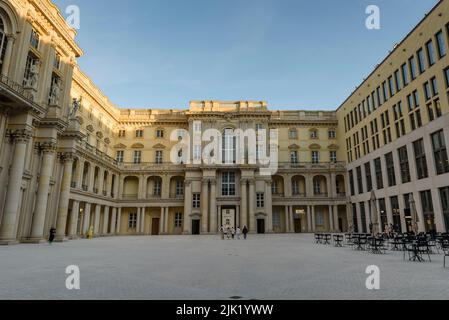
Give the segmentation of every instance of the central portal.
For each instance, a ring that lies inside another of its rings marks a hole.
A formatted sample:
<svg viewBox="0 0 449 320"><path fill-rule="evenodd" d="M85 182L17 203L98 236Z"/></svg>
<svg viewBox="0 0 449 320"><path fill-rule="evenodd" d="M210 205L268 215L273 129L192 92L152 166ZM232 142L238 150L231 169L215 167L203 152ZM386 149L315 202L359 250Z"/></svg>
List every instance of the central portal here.
<svg viewBox="0 0 449 320"><path fill-rule="evenodd" d="M225 208L227 209L222 209L221 216L222 216L221 223L225 228L232 228L232 227L236 228L236 210L232 208Z"/></svg>

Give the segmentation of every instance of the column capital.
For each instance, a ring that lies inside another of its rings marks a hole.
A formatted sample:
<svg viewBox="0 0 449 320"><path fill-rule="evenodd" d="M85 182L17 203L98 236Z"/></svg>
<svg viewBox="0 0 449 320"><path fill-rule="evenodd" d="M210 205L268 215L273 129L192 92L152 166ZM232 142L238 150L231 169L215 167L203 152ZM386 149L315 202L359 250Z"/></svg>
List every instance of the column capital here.
<svg viewBox="0 0 449 320"><path fill-rule="evenodd" d="M40 151L43 153L55 153L57 149L57 144L53 142L49 141L44 141L46 142L40 142L36 143L35 147Z"/></svg>
<svg viewBox="0 0 449 320"><path fill-rule="evenodd" d="M73 162L75 159L75 154L72 152L61 152L57 154L59 158L62 163Z"/></svg>
<svg viewBox="0 0 449 320"><path fill-rule="evenodd" d="M249 179L247 178L241 178L240 181L241 184L245 184L246 185L248 183Z"/></svg>
<svg viewBox="0 0 449 320"><path fill-rule="evenodd" d="M6 135L14 142L22 142L26 143L27 142L31 139L32 135L32 131L27 129L21 129L17 130L7 130L7 131Z"/></svg>
<svg viewBox="0 0 449 320"><path fill-rule="evenodd" d="M211 179L205 178L204 177L201 181L203 186L204 185L209 184L210 180Z"/></svg>
<svg viewBox="0 0 449 320"><path fill-rule="evenodd" d="M15 43L13 42L17 39L16 35L12 34L7 34L6 36L9 42L10 41L11 43Z"/></svg>

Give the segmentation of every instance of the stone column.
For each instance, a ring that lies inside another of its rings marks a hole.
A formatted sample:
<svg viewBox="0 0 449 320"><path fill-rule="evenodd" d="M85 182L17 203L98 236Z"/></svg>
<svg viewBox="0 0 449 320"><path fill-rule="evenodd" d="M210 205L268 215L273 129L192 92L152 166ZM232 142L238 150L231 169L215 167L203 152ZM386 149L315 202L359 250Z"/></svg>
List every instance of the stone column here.
<svg viewBox="0 0 449 320"><path fill-rule="evenodd" d="M236 224L235 228L239 227L242 228L241 226L241 222L240 218L241 220L240 206L237 205L236 208Z"/></svg>
<svg viewBox="0 0 449 320"><path fill-rule="evenodd" d="M312 219L311 213L311 209L310 206L307 206L307 210L308 226L308 232L313 232Z"/></svg>
<svg viewBox="0 0 449 320"><path fill-rule="evenodd" d="M164 229L165 231L165 221L164 223L165 215L165 208L163 207L161 207L160 221L160 225L159 230L160 228L160 234L165 234Z"/></svg>
<svg viewBox="0 0 449 320"><path fill-rule="evenodd" d="M76 188L81 188L82 180L82 173L84 162L79 158L78 157L77 166L75 171L75 175L76 176L72 177L72 182L73 180L76 184Z"/></svg>
<svg viewBox="0 0 449 320"><path fill-rule="evenodd" d="M165 208L165 212L164 227L165 225L164 229L164 233L167 234L168 234L168 230L169 216L169 207L167 207Z"/></svg>
<svg viewBox="0 0 449 320"><path fill-rule="evenodd" d="M65 233L67 220L68 208L70 194L70 190L72 172L72 168L74 159L72 153L66 153L61 155L61 159L63 162L63 174L61 183L61 187L59 199L59 203L57 220L56 233L55 241L61 241L65 238Z"/></svg>
<svg viewBox="0 0 449 320"><path fill-rule="evenodd" d="M117 208L113 207L112 210L112 214L110 224L110 230L111 234L116 234L117 232L116 222L117 216Z"/></svg>
<svg viewBox="0 0 449 320"><path fill-rule="evenodd" d="M203 178L202 183L201 204L201 210L202 214L201 223L201 233L204 234L208 233L208 216L209 210L208 197L209 199L208 190L209 180Z"/></svg>
<svg viewBox="0 0 449 320"><path fill-rule="evenodd" d="M89 203L85 203L84 213L83 218L83 222L82 235L86 235L90 227L90 222L91 204Z"/></svg>
<svg viewBox="0 0 449 320"><path fill-rule="evenodd" d="M316 230L316 220L315 211L315 207L313 204L311 207L311 212L312 228L312 232L315 232Z"/></svg>
<svg viewBox="0 0 449 320"><path fill-rule="evenodd" d="M295 232L294 225L293 207L294 206L289 206L289 212L290 228L290 232L293 233Z"/></svg>
<svg viewBox="0 0 449 320"><path fill-rule="evenodd" d="M72 200L72 208L69 225L69 236L71 239L76 238L77 234L78 223L79 213L79 201Z"/></svg>
<svg viewBox="0 0 449 320"><path fill-rule="evenodd" d="M105 206L104 208L103 221L103 227L102 234L106 235L107 234L108 234L109 216L109 206Z"/></svg>
<svg viewBox="0 0 449 320"><path fill-rule="evenodd" d="M241 207L240 213L241 217L241 230L245 226L249 227L248 226L248 218L247 191L247 179L241 179L241 203L240 201Z"/></svg>
<svg viewBox="0 0 449 320"><path fill-rule="evenodd" d="M334 225L334 229L339 232L342 232L342 230L340 230L338 216L338 205L334 205L333 208Z"/></svg>
<svg viewBox="0 0 449 320"><path fill-rule="evenodd" d="M289 233L291 229L290 224L290 206L286 205L285 208L285 227L286 233Z"/></svg>
<svg viewBox="0 0 449 320"><path fill-rule="evenodd" d="M330 230L328 231L333 231L335 230L334 225L333 214L332 209L332 205L330 205L328 206L329 218L329 226Z"/></svg>
<svg viewBox="0 0 449 320"><path fill-rule="evenodd" d="M187 180L185 182L185 188L184 209L184 217L183 234L187 235L192 233L191 232L191 224L192 204L192 182Z"/></svg>
<svg viewBox="0 0 449 320"><path fill-rule="evenodd" d="M44 238L44 231L50 187L50 180L53 172L54 162L54 157L56 149L56 145L53 143L43 143L38 146L42 153L42 161L39 173L39 180L35 206L30 236L32 241L41 242L45 241Z"/></svg>
<svg viewBox="0 0 449 320"><path fill-rule="evenodd" d="M266 181L265 196L265 211L267 216L266 225L266 233L272 233L273 231L273 222L272 202L272 193L271 186L272 182L270 181Z"/></svg>
<svg viewBox="0 0 449 320"><path fill-rule="evenodd" d="M145 221L146 209L147 208L143 207L141 209L141 233L144 234L145 234Z"/></svg>
<svg viewBox="0 0 449 320"><path fill-rule="evenodd" d="M9 69L11 61L12 55L12 51L15 40L15 36L13 35L7 35L7 41L5 55L4 60L2 65L1 74L5 76L9 76Z"/></svg>
<svg viewBox="0 0 449 320"><path fill-rule="evenodd" d="M20 130L8 134L13 138L15 142L10 170L9 179L7 188L3 215L0 227L0 244L5 244L16 243L16 226L18 218L19 202L21 190L22 180L24 169L27 143L31 137L31 132L24 130Z"/></svg>
<svg viewBox="0 0 449 320"><path fill-rule="evenodd" d="M252 233L256 233L257 231L255 212L255 182L253 179L249 180L249 232Z"/></svg>
<svg viewBox="0 0 449 320"><path fill-rule="evenodd" d="M97 236L100 232L100 219L101 209L101 205L97 204L96 205L95 212L94 229L94 235L96 235Z"/></svg>
<svg viewBox="0 0 449 320"><path fill-rule="evenodd" d="M217 215L216 194L216 179L212 179L211 181L211 185L210 206L210 233L215 234L218 232L217 219Z"/></svg>
<svg viewBox="0 0 449 320"><path fill-rule="evenodd" d="M136 230L136 234L140 234L141 226L140 227L141 219L141 208L138 207L137 209L137 213Z"/></svg>
<svg viewBox="0 0 449 320"><path fill-rule="evenodd" d="M120 207L116 210L118 211L117 214L117 221L116 230L116 234L120 235L121 231L121 222L122 208Z"/></svg>

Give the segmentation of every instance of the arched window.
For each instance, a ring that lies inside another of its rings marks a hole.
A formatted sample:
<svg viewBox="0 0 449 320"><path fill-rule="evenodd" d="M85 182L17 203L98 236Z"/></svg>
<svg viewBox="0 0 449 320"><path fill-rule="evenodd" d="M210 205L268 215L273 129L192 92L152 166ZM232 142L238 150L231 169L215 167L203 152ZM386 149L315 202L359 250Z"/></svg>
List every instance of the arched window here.
<svg viewBox="0 0 449 320"><path fill-rule="evenodd" d="M3 19L0 16L0 71L1 71L6 52L7 40L5 27Z"/></svg>
<svg viewBox="0 0 449 320"><path fill-rule="evenodd" d="M222 162L225 164L235 164L236 162L236 137L234 133L234 130L230 128L224 130L222 137Z"/></svg>

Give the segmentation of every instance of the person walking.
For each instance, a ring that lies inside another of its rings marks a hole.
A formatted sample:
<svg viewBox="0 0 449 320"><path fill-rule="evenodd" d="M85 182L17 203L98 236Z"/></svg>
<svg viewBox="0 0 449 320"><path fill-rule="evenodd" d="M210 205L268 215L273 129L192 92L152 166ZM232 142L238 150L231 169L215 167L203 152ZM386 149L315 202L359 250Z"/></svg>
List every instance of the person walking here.
<svg viewBox="0 0 449 320"><path fill-rule="evenodd" d="M231 230L229 226L227 228L227 239L230 239L231 235Z"/></svg>
<svg viewBox="0 0 449 320"><path fill-rule="evenodd" d="M221 240L224 240L224 236L225 232L224 226L222 225L219 230L219 231L221 235Z"/></svg>
<svg viewBox="0 0 449 320"><path fill-rule="evenodd" d="M241 231L239 227L237 227L236 232L237 240L240 240L240 237Z"/></svg>
<svg viewBox="0 0 449 320"><path fill-rule="evenodd" d="M233 239L234 241L235 237L235 230L233 226L231 229L232 240Z"/></svg>
<svg viewBox="0 0 449 320"><path fill-rule="evenodd" d="M243 232L242 230L244 237L245 241L247 239L248 229L245 225L243 228Z"/></svg>
<svg viewBox="0 0 449 320"><path fill-rule="evenodd" d="M49 236L49 240L48 241L50 245L52 244L55 238L56 230L54 227L51 227Z"/></svg>

